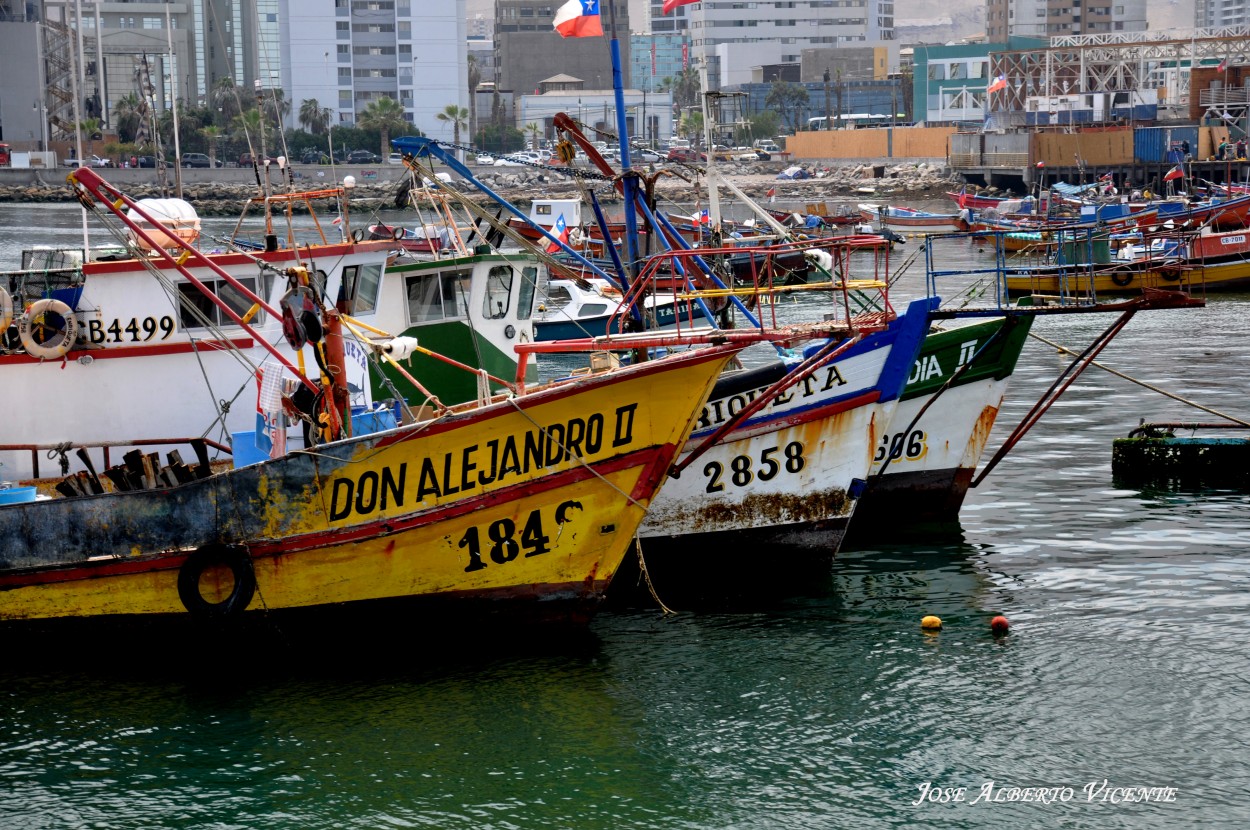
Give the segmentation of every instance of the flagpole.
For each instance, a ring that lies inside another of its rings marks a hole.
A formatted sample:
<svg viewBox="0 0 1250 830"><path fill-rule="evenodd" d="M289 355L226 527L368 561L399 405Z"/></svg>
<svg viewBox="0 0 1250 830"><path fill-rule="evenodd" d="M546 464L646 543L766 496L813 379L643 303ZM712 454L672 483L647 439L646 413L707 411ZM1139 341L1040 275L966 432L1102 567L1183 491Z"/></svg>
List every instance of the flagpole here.
<svg viewBox="0 0 1250 830"><path fill-rule="evenodd" d="M609 12L609 28L612 74L622 173L623 196L625 207L626 242L628 258L627 277L631 285L637 272L638 258L637 218L634 207L637 196L637 180L631 173L631 166L623 88L623 77L616 21L616 0L607 0Z"/></svg>
<svg viewBox="0 0 1250 830"><path fill-rule="evenodd" d="M700 45L700 79L702 91L701 100L706 158L706 175L709 193L709 228L714 235L714 244L719 244L719 237L721 230L721 218L718 187L715 168L715 155L709 104L710 87L708 77L707 40L708 31L706 18L707 2L702 2L699 7L702 23L702 34Z"/></svg>

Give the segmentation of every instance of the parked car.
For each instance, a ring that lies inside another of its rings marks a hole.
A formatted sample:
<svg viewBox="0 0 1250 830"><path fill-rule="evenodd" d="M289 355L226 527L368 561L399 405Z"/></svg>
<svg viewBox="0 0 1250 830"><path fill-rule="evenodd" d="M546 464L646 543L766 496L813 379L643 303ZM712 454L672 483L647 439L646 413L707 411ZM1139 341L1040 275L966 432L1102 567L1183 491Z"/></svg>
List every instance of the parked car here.
<svg viewBox="0 0 1250 830"><path fill-rule="evenodd" d="M685 162L706 161L706 156L703 152L698 152L690 148L675 147L670 149L667 157L667 161Z"/></svg>
<svg viewBox="0 0 1250 830"><path fill-rule="evenodd" d="M329 164L330 160L330 156L324 151L313 149L308 149L301 156L299 161L303 164Z"/></svg>
<svg viewBox="0 0 1250 830"><path fill-rule="evenodd" d="M403 159L402 154L398 152L393 152L389 154L388 163L393 164L403 164Z"/></svg>
<svg viewBox="0 0 1250 830"><path fill-rule="evenodd" d="M475 163L482 165L493 165L497 159L494 156L488 153L478 153L475 157Z"/></svg>
<svg viewBox="0 0 1250 830"><path fill-rule="evenodd" d="M253 156L250 152L241 154L238 162L240 167L251 167L253 164ZM278 158L274 156L268 156L266 160L269 164L276 165L278 164Z"/></svg>
<svg viewBox="0 0 1250 830"><path fill-rule="evenodd" d="M755 161L760 160L758 151L747 148L736 148L732 153L732 160L737 161Z"/></svg>
<svg viewBox="0 0 1250 830"><path fill-rule="evenodd" d="M185 168L200 168L221 167L222 163L219 160L211 159L206 154L198 153L184 153L181 158L181 166Z"/></svg>
<svg viewBox="0 0 1250 830"><path fill-rule="evenodd" d="M157 165L158 157L150 155L137 156L137 167L142 168L155 168ZM162 155L158 160L165 165L169 165Z"/></svg>
<svg viewBox="0 0 1250 830"><path fill-rule="evenodd" d="M75 168L82 166L101 168L114 167L113 162L109 159L90 154L85 161L80 163L79 159L69 159L64 162L65 167Z"/></svg>
<svg viewBox="0 0 1250 830"><path fill-rule="evenodd" d="M348 154L347 163L352 164L375 164L381 162L381 157L373 152L366 150L353 150Z"/></svg>
<svg viewBox="0 0 1250 830"><path fill-rule="evenodd" d="M643 163L647 163L660 162L662 158L660 154L648 148L631 148L631 161L637 161Z"/></svg>

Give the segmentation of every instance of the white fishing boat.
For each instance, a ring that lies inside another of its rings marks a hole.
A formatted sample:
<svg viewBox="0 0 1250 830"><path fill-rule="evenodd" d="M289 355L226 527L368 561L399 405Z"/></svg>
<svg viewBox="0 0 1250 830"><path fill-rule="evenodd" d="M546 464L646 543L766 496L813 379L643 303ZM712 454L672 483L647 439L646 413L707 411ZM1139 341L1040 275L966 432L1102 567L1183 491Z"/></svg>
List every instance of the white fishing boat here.
<svg viewBox="0 0 1250 830"><path fill-rule="evenodd" d="M499 379L514 379L517 360L510 344L532 338L533 289L522 268L482 256L448 259L435 266L391 269L393 241L352 241L346 191L335 188L308 193L278 194L252 201L268 208L260 237L247 238L245 217L228 240L207 240L193 253L176 248L175 241L197 241L200 225L187 203L137 204L156 220L144 239L129 229L117 235L122 251L39 252L28 257L23 270L0 274L0 288L12 299L18 337L6 338L7 352L0 355L0 373L11 388L31 389L69 406L15 408L0 443L0 479L24 479L81 467L70 447L100 447L96 463L105 463L119 449L202 437L221 451L236 443L236 458L252 456L258 417L256 373L284 373L283 360L292 367L317 365L323 357L311 346L282 346L277 356L261 347L262 341L289 343L283 329L298 335L306 317L322 306L336 309L368 326L406 336L406 354L426 360L418 344L457 329L503 360L490 366ZM488 392L471 373L457 368L459 386L446 388L433 376L418 395L396 394L393 379L368 370L363 348L350 336L343 341L353 406L363 411L386 399L411 397L415 406L431 395L447 405ZM296 220L284 207L320 201L342 216L342 230L315 219ZM109 189L92 170L78 173L90 187ZM244 298L242 288L267 299L262 306ZM142 407L133 406L136 389L144 389ZM300 442L303 429L292 428L291 441ZM177 269L182 259L188 277Z"/></svg>

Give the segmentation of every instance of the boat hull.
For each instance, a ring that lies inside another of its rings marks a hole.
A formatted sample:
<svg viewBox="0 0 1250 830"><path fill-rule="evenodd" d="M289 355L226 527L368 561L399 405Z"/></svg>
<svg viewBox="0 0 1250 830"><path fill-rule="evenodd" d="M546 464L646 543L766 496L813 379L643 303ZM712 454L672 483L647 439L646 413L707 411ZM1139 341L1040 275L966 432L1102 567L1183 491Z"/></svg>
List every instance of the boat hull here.
<svg viewBox="0 0 1250 830"><path fill-rule="evenodd" d="M859 344L776 397L774 401L731 431L679 477L664 486L640 532L649 562L663 568L662 558L681 559L682 555L719 539L766 540L774 548L791 548L831 557L837 551L871 461L871 450L886 430L927 324L927 301L921 301L884 331L867 337ZM717 385L699 417L686 453L785 374L788 369L778 364L726 379Z"/></svg>
<svg viewBox="0 0 1250 830"><path fill-rule="evenodd" d="M171 488L42 501L0 508L0 530L7 542L0 556L0 621L74 618L117 621L256 616L281 611L415 600L485 604L584 614L599 602L666 471L691 429L690 416L704 399L730 352L707 351L577 380L507 402L396 430L352 439ZM250 582L254 591L243 598L236 590Z"/></svg>
<svg viewBox="0 0 1250 830"><path fill-rule="evenodd" d="M956 520L976 468L984 451L1033 320L1027 316L1005 320L994 320L926 336L889 430L875 446L869 483L856 509L854 525L856 536L884 533L908 524L948 523ZM976 361L953 384L937 395L958 369L976 355Z"/></svg>

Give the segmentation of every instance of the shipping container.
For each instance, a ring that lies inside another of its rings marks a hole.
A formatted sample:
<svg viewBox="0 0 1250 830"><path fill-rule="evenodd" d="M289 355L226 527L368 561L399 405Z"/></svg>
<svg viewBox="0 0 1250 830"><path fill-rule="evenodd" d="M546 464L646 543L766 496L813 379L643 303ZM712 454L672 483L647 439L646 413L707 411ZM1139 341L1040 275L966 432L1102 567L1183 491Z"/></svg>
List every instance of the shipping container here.
<svg viewBox="0 0 1250 830"><path fill-rule="evenodd" d="M1134 157L1138 162L1151 163L1177 162L1183 159L1169 155L1170 151L1180 151L1188 141L1190 156L1199 153L1198 140L1199 128L1195 126L1176 126L1160 127L1136 127L1134 134Z"/></svg>

